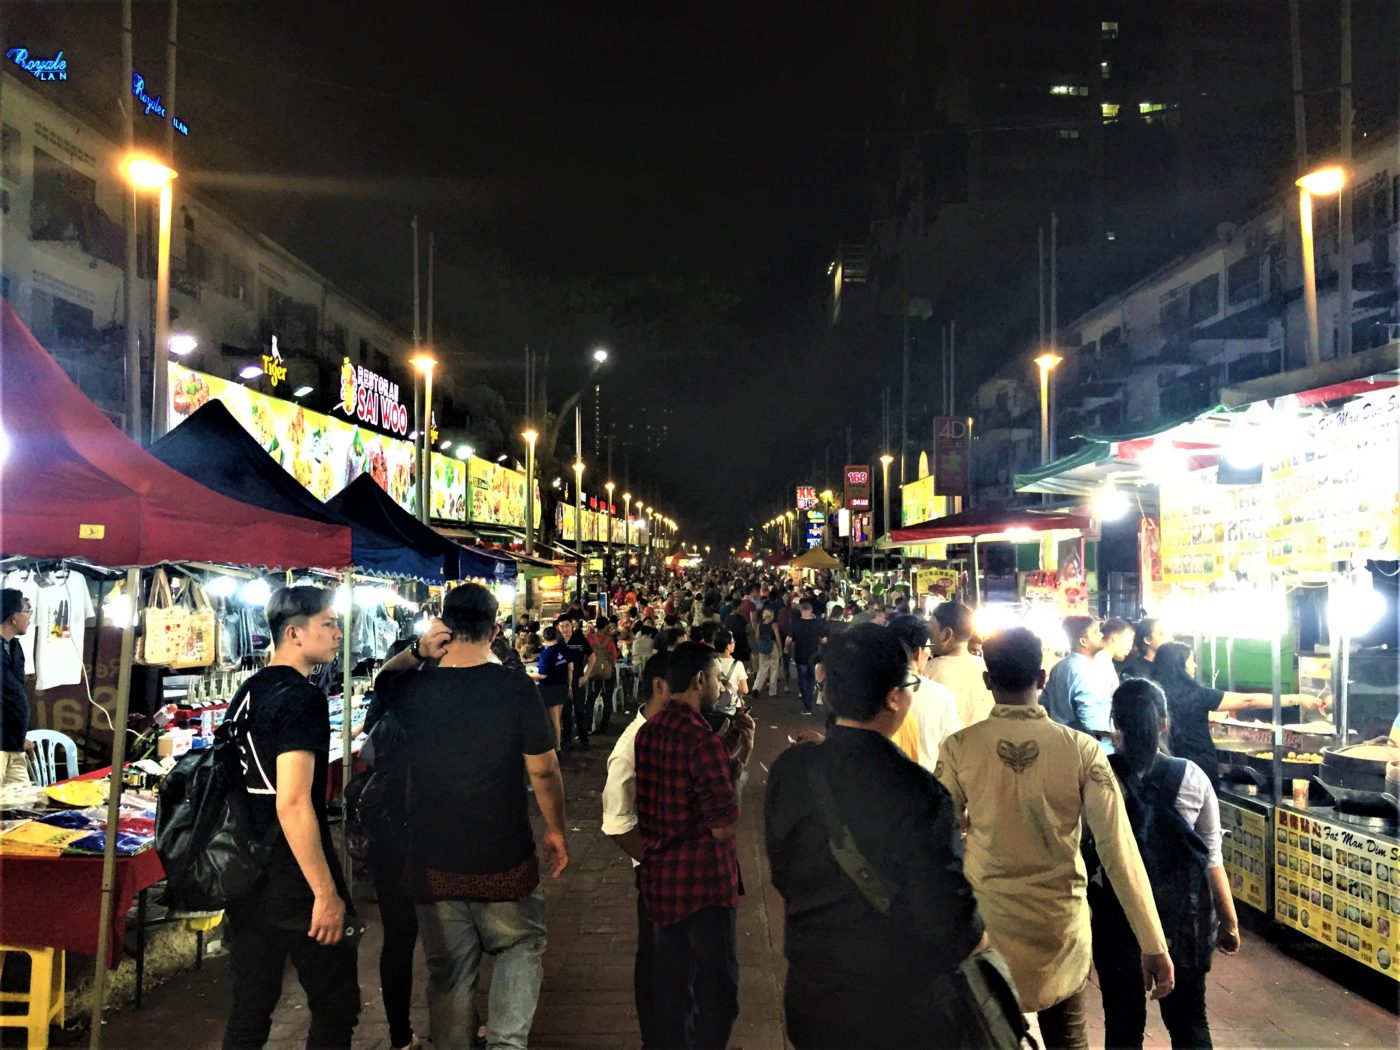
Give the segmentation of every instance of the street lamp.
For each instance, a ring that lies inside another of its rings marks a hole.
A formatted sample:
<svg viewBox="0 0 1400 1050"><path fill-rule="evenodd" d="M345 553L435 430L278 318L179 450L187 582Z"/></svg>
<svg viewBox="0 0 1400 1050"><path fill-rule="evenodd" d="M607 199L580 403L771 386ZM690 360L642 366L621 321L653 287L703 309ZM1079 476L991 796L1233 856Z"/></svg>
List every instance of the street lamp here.
<svg viewBox="0 0 1400 1050"><path fill-rule="evenodd" d="M1047 351L1037 356L1034 360L1039 369L1040 383L1041 455L1041 465L1049 464L1051 458L1050 425L1050 374L1063 359L1060 355Z"/></svg>
<svg viewBox="0 0 1400 1050"><path fill-rule="evenodd" d="M605 483L604 487L607 494L607 505L604 520L606 524L606 544L605 548L606 556L606 565L609 576L611 575L612 561L612 541L611 537L613 516L612 501L615 484L610 480Z"/></svg>
<svg viewBox="0 0 1400 1050"><path fill-rule="evenodd" d="M577 557L577 569L576 596L581 608L583 603L583 581L584 559L583 536L582 501L581 487L584 470L584 462L579 458L574 462L573 467L575 478L574 488L575 494L575 538Z"/></svg>
<svg viewBox="0 0 1400 1050"><path fill-rule="evenodd" d="M533 499L536 443L539 435L535 429L529 428L522 433L527 445L527 469L525 503L525 554L534 555L534 540Z"/></svg>
<svg viewBox="0 0 1400 1050"><path fill-rule="evenodd" d="M883 502L883 522L885 535L889 535L891 531L890 522L891 507L889 483L889 469L894 460L892 455L885 453L879 457L882 468ZM883 559L886 570L888 569L889 554L887 545Z"/></svg>
<svg viewBox="0 0 1400 1050"><path fill-rule="evenodd" d="M630 522L631 496L630 492L624 492L623 497L625 506L624 519L624 560L630 558Z"/></svg>
<svg viewBox="0 0 1400 1050"><path fill-rule="evenodd" d="M152 342L155 349L153 375L152 438L158 438L166 432L167 410L168 363L164 356L170 341L169 326L170 247L173 204L172 183L178 172L154 158L134 153L127 157L123 165L124 175L134 191L158 192L159 214L155 311ZM130 408L134 419L140 413L139 378L133 377L128 386L128 394L132 401ZM135 280L135 275L130 273L127 280ZM127 324L134 324L134 319L128 317Z"/></svg>
<svg viewBox="0 0 1400 1050"><path fill-rule="evenodd" d="M592 354L592 358L596 365L603 365L608 359L608 352L605 348L599 347L594 350Z"/></svg>
<svg viewBox="0 0 1400 1050"><path fill-rule="evenodd" d="M411 359L411 363L423 378L424 388L424 404L418 454L419 471L418 486L418 519L425 524L429 521L429 502L431 497L430 458L432 423L432 387L434 370L438 362L429 354L420 352Z"/></svg>
<svg viewBox="0 0 1400 1050"><path fill-rule="evenodd" d="M1319 196L1329 196L1339 194L1346 182L1346 172L1339 166L1330 166L1315 170L1296 180L1300 193L1300 219L1301 247L1307 331L1306 360L1309 366L1320 362L1318 311L1314 251L1312 198ZM1351 274L1342 275L1341 280L1351 281Z"/></svg>

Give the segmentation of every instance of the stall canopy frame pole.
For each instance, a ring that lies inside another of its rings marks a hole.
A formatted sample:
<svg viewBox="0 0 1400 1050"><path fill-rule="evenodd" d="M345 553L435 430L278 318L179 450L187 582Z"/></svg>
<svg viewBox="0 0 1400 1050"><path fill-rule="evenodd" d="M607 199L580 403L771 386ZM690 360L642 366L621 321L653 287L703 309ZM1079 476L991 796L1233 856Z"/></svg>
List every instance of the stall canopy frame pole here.
<svg viewBox="0 0 1400 1050"><path fill-rule="evenodd" d="M981 602L980 577L980 564L978 540L974 535L972 545L972 562L971 569L974 606L980 606Z"/></svg>
<svg viewBox="0 0 1400 1050"><path fill-rule="evenodd" d="M346 798L353 774L352 741L352 709L351 622L354 612L354 589L353 570L348 568L342 574L343 585L347 593L349 611L342 629L342 800ZM347 892L353 899L353 866L348 850L348 828L342 823L341 857L343 874L346 881Z"/></svg>
<svg viewBox="0 0 1400 1050"><path fill-rule="evenodd" d="M97 961L92 994L90 1048L96 1050L101 1046L102 1019L107 973L106 961L113 904L117 835L113 832L119 827L120 801L123 782L122 771L125 759L126 728L129 717L130 695L136 631L132 622L124 622L122 626L122 637L114 723L114 734L107 823L108 830L103 857L102 885L96 957ZM132 617L138 607L140 572L139 568L128 568L126 576L126 592Z"/></svg>
<svg viewBox="0 0 1400 1050"><path fill-rule="evenodd" d="M1282 788L1282 757L1283 750L1282 707L1282 640L1277 630L1270 630L1273 739L1272 772L1273 797L1276 805L1283 799Z"/></svg>

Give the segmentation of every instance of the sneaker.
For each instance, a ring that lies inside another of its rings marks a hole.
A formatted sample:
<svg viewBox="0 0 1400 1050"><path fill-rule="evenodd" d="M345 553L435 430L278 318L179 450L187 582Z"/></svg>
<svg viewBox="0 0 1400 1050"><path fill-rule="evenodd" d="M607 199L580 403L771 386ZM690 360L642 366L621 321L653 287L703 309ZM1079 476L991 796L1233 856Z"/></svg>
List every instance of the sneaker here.
<svg viewBox="0 0 1400 1050"><path fill-rule="evenodd" d="M813 716L813 710L804 710L800 713L804 716Z"/></svg>

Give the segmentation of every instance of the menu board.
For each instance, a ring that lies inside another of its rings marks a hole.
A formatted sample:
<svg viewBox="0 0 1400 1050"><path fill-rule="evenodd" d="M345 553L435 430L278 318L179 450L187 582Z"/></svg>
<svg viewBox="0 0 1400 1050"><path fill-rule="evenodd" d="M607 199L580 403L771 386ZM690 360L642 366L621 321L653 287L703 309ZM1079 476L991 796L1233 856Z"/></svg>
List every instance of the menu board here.
<svg viewBox="0 0 1400 1050"><path fill-rule="evenodd" d="M413 444L305 408L298 404L266 395L240 384L170 363L169 368L168 426L172 429L209 400L221 400L232 415L287 472L322 501L329 499L361 474L367 473L405 510L415 512L415 460Z"/></svg>
<svg viewBox="0 0 1400 1050"><path fill-rule="evenodd" d="M1324 572L1356 552L1382 552L1392 558L1400 544L1400 396L1394 389L1352 401L1307 422L1289 421L1285 437L1273 443L1259 485L1218 485L1216 468L1198 471L1161 486L1161 559L1164 582L1212 582L1237 573L1258 578L1272 568L1295 572Z"/></svg>
<svg viewBox="0 0 1400 1050"><path fill-rule="evenodd" d="M1221 796L1219 803L1221 826L1225 837L1222 845L1223 861L1235 899L1264 913L1268 912L1268 882L1270 871L1268 860L1268 821L1263 813L1231 802Z"/></svg>
<svg viewBox="0 0 1400 1050"><path fill-rule="evenodd" d="M499 524L523 529L525 525L525 474L492 461L473 456L466 462L467 512L469 521L484 524ZM536 525L540 520L540 503L537 491L534 498Z"/></svg>
<svg viewBox="0 0 1400 1050"><path fill-rule="evenodd" d="M1280 807L1275 810L1275 919L1380 972L1396 977L1400 938L1400 845L1392 839L1379 838L1342 823L1331 822Z"/></svg>

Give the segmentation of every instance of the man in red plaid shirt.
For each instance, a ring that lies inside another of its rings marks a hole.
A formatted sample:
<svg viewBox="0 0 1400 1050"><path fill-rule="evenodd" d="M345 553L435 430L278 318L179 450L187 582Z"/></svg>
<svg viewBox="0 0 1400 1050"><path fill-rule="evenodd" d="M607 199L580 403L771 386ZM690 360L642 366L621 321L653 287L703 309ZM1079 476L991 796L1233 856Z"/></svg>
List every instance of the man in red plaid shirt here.
<svg viewBox="0 0 1400 1050"><path fill-rule="evenodd" d="M653 928L652 989L658 1045L693 1050L723 1050L738 1014L737 905L741 890L735 836L739 814L729 751L704 714L714 708L721 690L715 649L689 641L678 646L668 657L667 680L673 698L636 734L636 815L645 850L639 872L642 906Z"/></svg>

